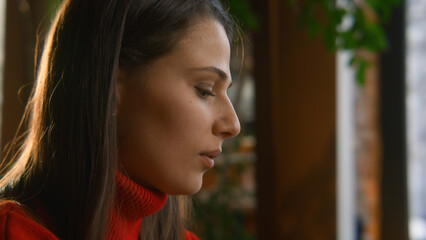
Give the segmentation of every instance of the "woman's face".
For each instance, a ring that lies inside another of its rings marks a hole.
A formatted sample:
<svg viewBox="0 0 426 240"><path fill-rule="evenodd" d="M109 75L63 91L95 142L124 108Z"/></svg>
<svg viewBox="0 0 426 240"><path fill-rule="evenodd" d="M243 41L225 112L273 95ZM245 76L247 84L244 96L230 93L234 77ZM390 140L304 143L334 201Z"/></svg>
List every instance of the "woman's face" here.
<svg viewBox="0 0 426 240"><path fill-rule="evenodd" d="M117 88L118 101L117 105L119 158L130 178L142 185L173 195L186 194L193 194L201 188L203 173L214 165L213 159L220 154L222 144L225 138L232 137L238 134L240 130L240 125L233 107L227 95L227 90L231 84L229 67L230 53L230 48L227 36L223 27L217 21L207 19L189 28L173 52L153 62L147 70L131 73L120 69Z"/></svg>

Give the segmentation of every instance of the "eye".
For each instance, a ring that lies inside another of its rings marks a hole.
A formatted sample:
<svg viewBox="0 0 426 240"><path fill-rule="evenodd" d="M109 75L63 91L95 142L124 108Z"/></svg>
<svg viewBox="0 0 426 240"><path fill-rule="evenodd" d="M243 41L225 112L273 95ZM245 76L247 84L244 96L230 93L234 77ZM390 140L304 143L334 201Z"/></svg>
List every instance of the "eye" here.
<svg viewBox="0 0 426 240"><path fill-rule="evenodd" d="M197 92L200 97L204 99L206 99L210 96L214 97L216 95L214 94L209 90L204 89L199 87L196 87Z"/></svg>

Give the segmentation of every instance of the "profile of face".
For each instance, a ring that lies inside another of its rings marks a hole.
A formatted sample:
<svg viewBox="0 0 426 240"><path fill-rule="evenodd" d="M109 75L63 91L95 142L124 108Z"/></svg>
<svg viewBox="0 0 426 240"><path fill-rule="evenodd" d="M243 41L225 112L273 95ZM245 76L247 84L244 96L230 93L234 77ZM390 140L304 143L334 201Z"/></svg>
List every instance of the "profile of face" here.
<svg viewBox="0 0 426 240"><path fill-rule="evenodd" d="M118 148L118 158L129 177L139 184L173 195L192 194L196 192L201 188L203 174L214 165L213 159L220 154L223 141L238 134L240 130L240 124L233 107L227 95L227 90L231 84L229 65L230 57L230 45L225 31L221 24L214 20L206 19L189 27L175 49L170 53L156 60L142 71L130 72L120 69L117 86Z"/></svg>

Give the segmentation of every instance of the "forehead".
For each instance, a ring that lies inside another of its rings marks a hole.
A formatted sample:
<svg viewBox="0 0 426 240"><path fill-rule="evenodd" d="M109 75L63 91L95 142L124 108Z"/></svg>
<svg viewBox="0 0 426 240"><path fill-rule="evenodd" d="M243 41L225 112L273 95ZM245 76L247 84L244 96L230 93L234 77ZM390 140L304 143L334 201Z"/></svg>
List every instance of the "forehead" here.
<svg viewBox="0 0 426 240"><path fill-rule="evenodd" d="M228 37L222 25L217 21L209 19L205 19L190 26L180 40L172 54L173 55L179 55L182 61L185 60L191 62L195 61L202 65L207 65L212 63L226 60L229 65L230 53L230 46ZM218 67L225 67L223 66L215 66Z"/></svg>
<svg viewBox="0 0 426 240"><path fill-rule="evenodd" d="M201 18L197 21L194 21L190 24L181 38L180 43L191 42L205 41L212 40L219 38L225 40L229 44L229 40L226 32L224 26L216 20L212 18Z"/></svg>
<svg viewBox="0 0 426 240"><path fill-rule="evenodd" d="M214 20L207 19L203 21L199 21L188 28L183 35L172 52L155 60L145 68L140 71L146 76L157 76L157 74L166 74L166 73L175 75L176 77L181 76L189 77L196 72L200 73L205 72L216 73L219 71L194 71L194 69L215 69L219 70L223 73L218 76L225 75L228 82L231 81L230 76L229 63L230 65L230 44L225 30L221 24Z"/></svg>

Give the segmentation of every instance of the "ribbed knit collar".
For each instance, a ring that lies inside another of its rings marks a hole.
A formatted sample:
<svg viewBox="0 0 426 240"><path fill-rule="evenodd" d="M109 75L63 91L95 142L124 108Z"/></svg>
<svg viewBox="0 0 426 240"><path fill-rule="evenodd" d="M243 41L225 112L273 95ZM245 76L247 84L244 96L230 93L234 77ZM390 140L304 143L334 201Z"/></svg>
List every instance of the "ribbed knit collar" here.
<svg viewBox="0 0 426 240"><path fill-rule="evenodd" d="M123 239L127 240L138 239L141 224L143 218L153 214L160 210L165 204L167 200L167 195L160 192L148 189L136 183L123 174L117 171L116 176L116 199L113 210L110 216L109 223L109 230L108 239Z"/></svg>

